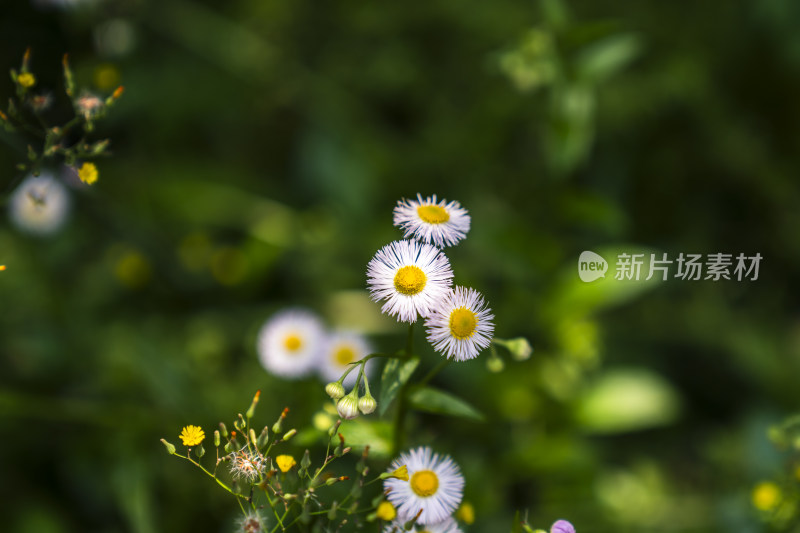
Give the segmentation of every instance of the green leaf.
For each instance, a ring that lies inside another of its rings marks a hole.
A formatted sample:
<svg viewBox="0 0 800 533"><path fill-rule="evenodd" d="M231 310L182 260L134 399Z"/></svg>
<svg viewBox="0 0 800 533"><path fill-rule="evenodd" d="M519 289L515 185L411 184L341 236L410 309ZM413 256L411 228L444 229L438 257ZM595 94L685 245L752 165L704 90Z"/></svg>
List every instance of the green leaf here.
<svg viewBox="0 0 800 533"><path fill-rule="evenodd" d="M605 38L585 48L576 60L576 67L579 77L590 82L595 83L602 81L619 72L640 54L642 47L641 39L637 35L629 34L622 34Z"/></svg>
<svg viewBox="0 0 800 533"><path fill-rule="evenodd" d="M609 434L633 431L668 425L675 422L680 414L681 402L677 392L670 383L657 374L645 369L623 368L608 371L589 387L576 406L576 419L588 432Z"/></svg>
<svg viewBox="0 0 800 533"><path fill-rule="evenodd" d="M479 411L463 400L446 392L430 387L420 387L413 390L409 396L409 404L416 409L422 411L439 414L465 418L478 421L483 421L484 417Z"/></svg>
<svg viewBox="0 0 800 533"><path fill-rule="evenodd" d="M511 531L511 533L522 533L522 529L519 510L517 510L514 517L512 526Z"/></svg>
<svg viewBox="0 0 800 533"><path fill-rule="evenodd" d="M381 416L385 413L401 387L407 382L415 370L419 363L419 357L413 356L408 359L390 359L385 366L382 374L379 407L379 412Z"/></svg>

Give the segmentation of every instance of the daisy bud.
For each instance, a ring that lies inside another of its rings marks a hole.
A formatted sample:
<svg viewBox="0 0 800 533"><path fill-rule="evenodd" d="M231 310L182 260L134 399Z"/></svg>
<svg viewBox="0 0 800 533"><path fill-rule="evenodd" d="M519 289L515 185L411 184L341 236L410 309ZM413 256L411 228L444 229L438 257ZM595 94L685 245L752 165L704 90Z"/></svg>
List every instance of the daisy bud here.
<svg viewBox="0 0 800 533"><path fill-rule="evenodd" d="M326 385L325 390L326 392L332 399L337 400L341 398L345 395L345 391L343 386L341 382L331 382Z"/></svg>
<svg viewBox="0 0 800 533"><path fill-rule="evenodd" d="M203 447L201 443L194 448L194 452L195 454L198 458L202 458L204 456L205 452L204 448Z"/></svg>
<svg viewBox="0 0 800 533"><path fill-rule="evenodd" d="M504 368L504 363L502 359L496 355L492 355L487 360L487 369L493 373L497 373L501 372Z"/></svg>
<svg viewBox="0 0 800 533"><path fill-rule="evenodd" d="M495 343L506 348L510 353L513 359L517 361L523 361L528 359L534 351L527 339L523 337L519 337L517 338L505 340L501 339L495 339Z"/></svg>
<svg viewBox="0 0 800 533"><path fill-rule="evenodd" d="M358 415L358 402L357 391L355 388L353 392L340 399L337 404L337 411L340 417L346 420L355 419Z"/></svg>
<svg viewBox="0 0 800 533"><path fill-rule="evenodd" d="M257 439L255 431L251 428L249 431L249 438L251 443L256 444L257 444Z"/></svg>
<svg viewBox="0 0 800 533"><path fill-rule="evenodd" d="M558 520L551 526L550 533L575 533L575 529L573 525L569 522L565 520Z"/></svg>
<svg viewBox="0 0 800 533"><path fill-rule="evenodd" d="M222 437L227 438L228 434L228 432L225 424L221 422L219 424L220 428L220 432Z"/></svg>
<svg viewBox="0 0 800 533"><path fill-rule="evenodd" d="M219 447L221 439L220 438L220 432L217 430L215 430L214 433L214 443L215 447Z"/></svg>
<svg viewBox="0 0 800 533"><path fill-rule="evenodd" d="M296 435L297 431L296 429L291 429L284 435L282 439L284 442L289 440Z"/></svg>
<svg viewBox="0 0 800 533"><path fill-rule="evenodd" d="M176 450L175 446L164 439L160 439L160 440L165 447L168 453L171 454L175 454Z"/></svg>
<svg viewBox="0 0 800 533"><path fill-rule="evenodd" d="M371 413L375 410L377 406L377 402L371 395L367 394L367 395L359 399L358 403L358 407L361 412L366 415Z"/></svg>

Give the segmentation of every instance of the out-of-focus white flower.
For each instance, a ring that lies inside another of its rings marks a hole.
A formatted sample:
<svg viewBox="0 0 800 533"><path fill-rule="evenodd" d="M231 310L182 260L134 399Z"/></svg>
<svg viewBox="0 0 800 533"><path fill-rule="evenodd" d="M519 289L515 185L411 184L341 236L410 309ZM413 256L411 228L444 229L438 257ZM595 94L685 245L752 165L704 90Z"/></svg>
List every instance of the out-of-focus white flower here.
<svg viewBox="0 0 800 533"><path fill-rule="evenodd" d="M10 199L9 214L12 223L22 230L33 234L46 235L56 232L63 224L67 217L70 206L70 196L64 185L50 174L43 174L37 177L30 176L25 179L12 194Z"/></svg>
<svg viewBox="0 0 800 533"><path fill-rule="evenodd" d="M342 331L328 334L323 344L322 355L318 369L323 379L327 381L337 381L346 370L352 367L351 363L356 362L373 352L367 340L363 336L353 332ZM353 369L343 381L344 386L348 388L354 385L359 370ZM365 365L365 375L369 376L373 360L369 360Z"/></svg>
<svg viewBox="0 0 800 533"><path fill-rule="evenodd" d="M312 372L317 364L324 335L323 326L316 314L304 309L289 309L280 312L271 317L262 327L258 335L257 346L260 361L266 370L276 375L287 378L296 378L304 376Z"/></svg>

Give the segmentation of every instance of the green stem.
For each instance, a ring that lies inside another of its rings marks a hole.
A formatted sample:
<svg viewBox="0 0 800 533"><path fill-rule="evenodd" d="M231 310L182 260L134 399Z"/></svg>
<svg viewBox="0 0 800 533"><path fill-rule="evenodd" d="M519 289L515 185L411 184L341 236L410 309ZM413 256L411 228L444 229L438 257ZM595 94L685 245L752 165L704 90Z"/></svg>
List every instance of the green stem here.
<svg viewBox="0 0 800 533"><path fill-rule="evenodd" d="M397 455L404 447L405 441L405 420L407 411L406 400L406 395L408 387L408 381L401 386L397 396L397 407L394 420L393 443L393 455ZM413 352L413 335L414 325L412 322L409 326L405 352L407 357L410 357Z"/></svg>
<svg viewBox="0 0 800 533"><path fill-rule="evenodd" d="M438 364L418 383L415 385L420 387L425 385L443 369L447 366L450 361L449 359L444 359Z"/></svg>
<svg viewBox="0 0 800 533"><path fill-rule="evenodd" d="M176 453L173 455L187 460L201 469L205 473L212 478L224 489L236 497L244 499L249 499L245 496L235 492L229 487L210 472L204 467L187 455L185 456Z"/></svg>

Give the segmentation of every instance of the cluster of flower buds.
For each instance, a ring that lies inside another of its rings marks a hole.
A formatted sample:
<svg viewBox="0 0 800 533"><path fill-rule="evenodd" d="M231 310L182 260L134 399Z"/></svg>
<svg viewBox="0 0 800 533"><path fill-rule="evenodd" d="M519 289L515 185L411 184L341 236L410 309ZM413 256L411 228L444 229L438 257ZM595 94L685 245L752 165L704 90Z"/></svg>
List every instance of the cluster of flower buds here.
<svg viewBox="0 0 800 533"><path fill-rule="evenodd" d="M377 406L377 402L370 392L368 379L360 373L356 383L350 393L346 394L343 384L346 373L339 381L328 383L325 388L326 393L336 402L337 411L340 417L346 420L350 420L355 418L359 415L359 411L365 415L374 412ZM359 396L359 387L362 376L365 389L363 396Z"/></svg>
<svg viewBox="0 0 800 533"><path fill-rule="evenodd" d="M117 87L110 96L102 97L83 89L79 93L66 54L62 61L64 84L63 89L72 104L73 117L63 124L53 125L48 123L48 114L55 99L50 92L39 90L39 81L30 68L31 50L27 49L23 56L20 68L10 70L11 79L15 86L15 97L10 99L5 112L0 110L0 124L7 132L15 132L28 137L32 144L27 145L27 162L17 165L18 170L38 175L42 168L51 160L62 161L68 166L73 168L83 182L90 184L97 180L98 173L96 167L87 161L106 154L111 140L105 139L94 142L85 141L86 135L94 130L96 121L104 117L125 91L122 86ZM63 116L63 113L54 111L52 116Z"/></svg>

